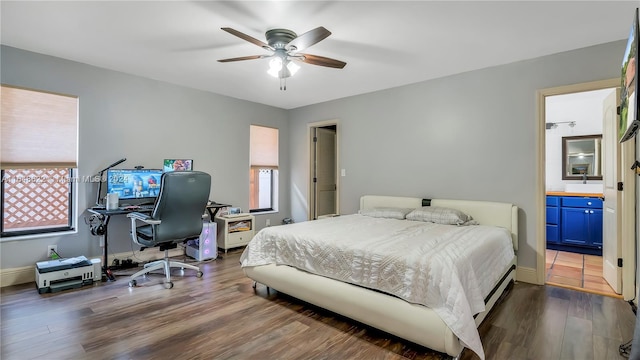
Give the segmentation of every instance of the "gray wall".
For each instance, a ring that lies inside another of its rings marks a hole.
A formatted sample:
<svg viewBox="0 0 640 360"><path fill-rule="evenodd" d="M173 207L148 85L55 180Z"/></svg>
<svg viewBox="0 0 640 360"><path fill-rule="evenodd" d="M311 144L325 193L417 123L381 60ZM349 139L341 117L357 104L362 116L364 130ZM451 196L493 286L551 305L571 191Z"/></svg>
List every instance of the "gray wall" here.
<svg viewBox="0 0 640 360"><path fill-rule="evenodd" d="M340 148L339 163L348 175L340 178L340 213L357 212L359 197L365 194L379 194L441 198L488 200L510 202L520 207L520 239L519 266L536 268L536 237L535 230L536 218L536 176L541 169L536 169L536 90L545 88L618 77L625 40L501 66L286 111L163 83L6 47L2 48L2 83L80 95L80 175L89 175L121 157L128 157L127 165L158 166L164 157L193 157L195 169L211 172L214 178L212 199L247 207L248 124L256 123L280 128L281 144L280 211L272 221L291 215L296 222L307 218L308 167L307 123L339 118ZM2 268L32 265L44 255L47 244L57 243L64 255L99 254L100 248L80 218L79 235L0 244ZM114 218L114 225L114 252L126 251L132 247L126 236L127 226L122 219ZM80 183L81 211L93 202L93 188ZM156 140L155 150L145 150L139 143L146 138ZM258 228L265 224L263 219L258 221Z"/></svg>
<svg viewBox="0 0 640 360"><path fill-rule="evenodd" d="M625 42L621 41L456 75L406 86L290 110L292 214L295 221L306 219L308 156L307 123L330 119L339 119L339 166L346 170L346 176L340 178L340 213L357 212L360 196L369 194L500 201L512 203L520 207L519 266L536 268L536 222L541 220L536 218L536 176L542 169L537 169L536 108L536 90L545 88L619 77Z"/></svg>
<svg viewBox="0 0 640 360"><path fill-rule="evenodd" d="M280 189L289 189L288 156L289 152L287 114L285 110L156 81L9 47L1 46L1 82L5 84L79 96L79 176L90 176L117 160L126 157L127 161L117 167L126 168L141 165L147 168L161 168L164 158L188 158L194 160L194 169L212 174L211 199L247 209L249 202L249 124L256 124L279 128L281 166ZM0 245L1 269L35 265L46 258L47 244L57 244L59 253L64 256L98 256L102 254L98 238L90 235L89 228L84 222L85 210L95 202L96 184L78 182L78 233L74 235L48 237L18 241L3 241ZM132 244L128 234L129 224L125 216L116 216L111 219L109 238L109 253L131 252ZM257 227L262 228L268 216L276 224L289 215L289 191L281 191L279 200L280 213L265 215L257 217Z"/></svg>

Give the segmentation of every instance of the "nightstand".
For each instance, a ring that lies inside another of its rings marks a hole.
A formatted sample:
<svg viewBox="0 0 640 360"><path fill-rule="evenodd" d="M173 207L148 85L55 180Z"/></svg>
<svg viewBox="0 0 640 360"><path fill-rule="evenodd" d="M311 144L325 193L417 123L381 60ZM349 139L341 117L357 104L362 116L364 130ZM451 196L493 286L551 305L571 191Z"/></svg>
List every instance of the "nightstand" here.
<svg viewBox="0 0 640 360"><path fill-rule="evenodd" d="M242 214L229 217L225 216L216 216L215 221L218 227L217 246L227 252L228 249L247 245L253 237L255 233L254 227L255 221L255 216L248 214Z"/></svg>

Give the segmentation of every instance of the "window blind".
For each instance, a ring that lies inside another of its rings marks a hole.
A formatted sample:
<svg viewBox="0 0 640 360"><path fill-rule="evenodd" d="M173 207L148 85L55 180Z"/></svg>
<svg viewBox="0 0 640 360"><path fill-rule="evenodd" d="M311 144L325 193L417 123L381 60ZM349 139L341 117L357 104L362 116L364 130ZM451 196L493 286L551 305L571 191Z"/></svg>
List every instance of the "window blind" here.
<svg viewBox="0 0 640 360"><path fill-rule="evenodd" d="M1 85L0 90L1 104L0 117L1 126L0 163L2 169L29 168L77 168L78 124L78 97L62 95Z"/></svg>
<svg viewBox="0 0 640 360"><path fill-rule="evenodd" d="M255 125L251 125L250 130L250 163L251 167L270 168L278 168L278 129Z"/></svg>

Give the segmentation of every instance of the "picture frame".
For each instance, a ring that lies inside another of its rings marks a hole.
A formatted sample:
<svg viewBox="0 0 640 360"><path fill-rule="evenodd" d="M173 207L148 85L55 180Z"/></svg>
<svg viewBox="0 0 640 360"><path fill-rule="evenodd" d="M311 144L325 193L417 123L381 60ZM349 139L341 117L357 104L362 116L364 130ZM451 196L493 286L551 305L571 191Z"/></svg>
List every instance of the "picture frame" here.
<svg viewBox="0 0 640 360"><path fill-rule="evenodd" d="M163 172L182 171L193 171L193 159L164 159L163 166Z"/></svg>

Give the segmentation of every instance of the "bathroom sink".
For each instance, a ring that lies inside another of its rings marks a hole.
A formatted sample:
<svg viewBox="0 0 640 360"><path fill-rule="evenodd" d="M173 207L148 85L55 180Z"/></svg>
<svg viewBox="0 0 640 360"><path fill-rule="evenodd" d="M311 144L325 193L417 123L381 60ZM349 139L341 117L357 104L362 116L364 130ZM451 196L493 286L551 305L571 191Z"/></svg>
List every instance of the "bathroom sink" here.
<svg viewBox="0 0 640 360"><path fill-rule="evenodd" d="M566 184L565 187L565 192L578 193L599 193L597 194L603 193L603 184Z"/></svg>

